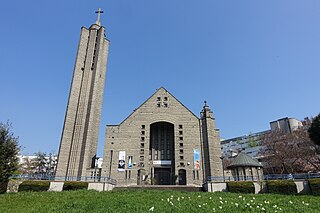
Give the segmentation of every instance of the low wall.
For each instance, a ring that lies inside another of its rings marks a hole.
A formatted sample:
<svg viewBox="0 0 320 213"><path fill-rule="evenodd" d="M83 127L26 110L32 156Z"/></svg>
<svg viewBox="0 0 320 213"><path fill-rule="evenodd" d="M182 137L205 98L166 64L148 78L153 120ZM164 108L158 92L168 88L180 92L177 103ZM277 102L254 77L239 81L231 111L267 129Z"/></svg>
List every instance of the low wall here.
<svg viewBox="0 0 320 213"><path fill-rule="evenodd" d="M214 183L208 183L204 184L204 189L208 192L215 192L219 191L222 192L226 192L227 190L227 183L225 182L220 183L216 183L212 182ZM310 193L310 189L309 184L307 180L297 180L293 182L296 184L297 193L300 194L308 194ZM267 193L267 184L264 180L263 182L253 182L255 189L255 194L262 193Z"/></svg>
<svg viewBox="0 0 320 213"><path fill-rule="evenodd" d="M111 191L116 186L114 185L109 183L99 182L89 182L88 185L88 190L105 191ZM23 181L24 180L10 180L7 187L7 192L18 192L19 186ZM53 191L58 192L63 191L64 181L52 181L51 183L50 181L50 186L48 190L49 191Z"/></svg>
<svg viewBox="0 0 320 213"><path fill-rule="evenodd" d="M223 183L208 183L204 184L204 189L209 192L219 192L217 191L223 192L227 192L227 186L226 182L221 182Z"/></svg>

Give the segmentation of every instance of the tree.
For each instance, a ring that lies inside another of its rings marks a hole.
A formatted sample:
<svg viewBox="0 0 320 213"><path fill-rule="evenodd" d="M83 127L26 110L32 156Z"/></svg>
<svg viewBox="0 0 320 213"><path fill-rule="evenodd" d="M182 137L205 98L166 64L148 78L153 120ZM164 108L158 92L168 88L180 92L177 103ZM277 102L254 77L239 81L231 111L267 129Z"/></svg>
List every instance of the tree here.
<svg viewBox="0 0 320 213"><path fill-rule="evenodd" d="M48 155L44 152L38 152L36 153L35 154L36 158L33 159L34 170L34 174L38 174L39 175L38 178L45 179L50 178L54 175L54 171L56 164L55 156L53 153L49 153Z"/></svg>
<svg viewBox="0 0 320 213"><path fill-rule="evenodd" d="M309 126L308 125L294 131L291 133L287 133L280 131L273 131L265 135L262 141L263 149L259 152L263 156L262 160L265 166L266 171L272 173L294 173L314 171L319 171L320 167L320 147L312 142L309 137L308 130Z"/></svg>
<svg viewBox="0 0 320 213"><path fill-rule="evenodd" d="M310 128L308 130L309 136L310 138L315 144L320 145L320 113L319 115L315 117L312 121Z"/></svg>
<svg viewBox="0 0 320 213"><path fill-rule="evenodd" d="M34 160L34 163L36 170L35 172L40 175L44 175L45 174L47 169L46 166L46 157L47 159L46 153L42 152L38 151L40 152L34 153L36 157Z"/></svg>
<svg viewBox="0 0 320 213"><path fill-rule="evenodd" d="M22 163L19 166L19 173L22 174L30 175L34 174L35 167L35 163L33 159L32 159L27 156L22 159Z"/></svg>
<svg viewBox="0 0 320 213"><path fill-rule="evenodd" d="M18 137L13 136L15 135L11 132L11 127L10 123L4 124L0 122L0 193L4 193L6 190L7 185L9 178L18 168L18 158L17 156L19 152Z"/></svg>

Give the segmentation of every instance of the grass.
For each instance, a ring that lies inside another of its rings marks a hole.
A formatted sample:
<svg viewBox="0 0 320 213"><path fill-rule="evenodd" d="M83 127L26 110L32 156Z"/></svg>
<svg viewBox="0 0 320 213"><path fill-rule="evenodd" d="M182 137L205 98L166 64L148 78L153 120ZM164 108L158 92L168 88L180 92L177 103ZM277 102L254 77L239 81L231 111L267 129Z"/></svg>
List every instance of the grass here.
<svg viewBox="0 0 320 213"><path fill-rule="evenodd" d="M218 193L188 192L160 191L129 191L101 192L81 190L77 191L51 192L25 192L6 194L0 195L0 212L75 212L79 213L84 212L171 212L181 212L185 213L190 212L288 212L292 213L297 212L320 212L319 197L307 195L302 196L262 194L256 195L252 194Z"/></svg>

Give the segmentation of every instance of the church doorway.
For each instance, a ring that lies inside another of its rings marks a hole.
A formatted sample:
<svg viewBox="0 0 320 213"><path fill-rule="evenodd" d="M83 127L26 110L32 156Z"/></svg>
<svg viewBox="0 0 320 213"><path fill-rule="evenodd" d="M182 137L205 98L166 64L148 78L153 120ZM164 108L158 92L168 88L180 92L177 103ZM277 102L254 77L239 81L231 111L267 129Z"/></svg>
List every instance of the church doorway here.
<svg viewBox="0 0 320 213"><path fill-rule="evenodd" d="M137 185L144 185L144 184L146 177L146 173L144 169L139 169L137 173Z"/></svg>
<svg viewBox="0 0 320 213"><path fill-rule="evenodd" d="M150 135L149 154L149 158L150 162L153 166L153 179L155 180L153 184L160 185L175 185L175 172L174 137L174 125L170 123L166 122L157 122L150 125Z"/></svg>
<svg viewBox="0 0 320 213"><path fill-rule="evenodd" d="M186 185L187 184L186 181L186 170L182 169L180 169L179 172L179 185Z"/></svg>
<svg viewBox="0 0 320 213"><path fill-rule="evenodd" d="M154 184L157 185L171 185L172 183L171 172L171 168L154 168L154 180L155 180Z"/></svg>

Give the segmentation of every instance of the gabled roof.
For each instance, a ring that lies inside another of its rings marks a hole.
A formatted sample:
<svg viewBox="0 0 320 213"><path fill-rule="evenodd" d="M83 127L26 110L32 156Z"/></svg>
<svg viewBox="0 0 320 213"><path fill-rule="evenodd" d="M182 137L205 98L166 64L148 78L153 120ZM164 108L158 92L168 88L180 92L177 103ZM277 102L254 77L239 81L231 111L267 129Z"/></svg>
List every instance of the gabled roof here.
<svg viewBox="0 0 320 213"><path fill-rule="evenodd" d="M241 152L233 161L227 168L227 169L231 169L237 167L264 167L259 162L248 155L246 154Z"/></svg>
<svg viewBox="0 0 320 213"><path fill-rule="evenodd" d="M196 115L184 105L173 95L167 90L163 87L161 86L160 88L155 91L157 92L155 92L146 100L137 108L128 116L119 124L120 125L125 122L128 118L132 116L132 114L134 114L136 110L140 108L142 106L148 101L158 92L161 90L165 90L167 92L179 103L186 109L195 117L198 119L199 119L197 115ZM118 125L113 125L113 126L117 126ZM108 125L106 126L110 126L112 125Z"/></svg>

